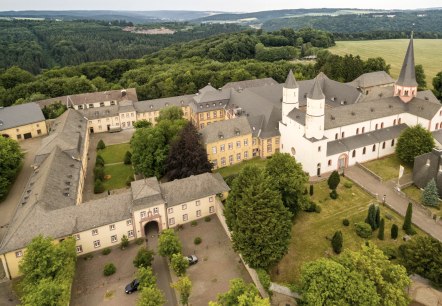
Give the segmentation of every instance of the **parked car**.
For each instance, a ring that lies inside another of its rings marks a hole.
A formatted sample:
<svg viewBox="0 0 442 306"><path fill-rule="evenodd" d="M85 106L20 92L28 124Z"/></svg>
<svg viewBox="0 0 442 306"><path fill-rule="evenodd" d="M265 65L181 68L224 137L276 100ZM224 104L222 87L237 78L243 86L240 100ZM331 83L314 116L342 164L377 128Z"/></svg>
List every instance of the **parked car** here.
<svg viewBox="0 0 442 306"><path fill-rule="evenodd" d="M189 262L189 265L192 265L197 263L198 261L198 257L197 259L196 255L188 255L190 256L186 256L186 258Z"/></svg>
<svg viewBox="0 0 442 306"><path fill-rule="evenodd" d="M137 291L137 290L139 286L139 281L136 279L135 278L132 282L127 285L126 285L125 289L125 293L128 294L130 294L136 291Z"/></svg>

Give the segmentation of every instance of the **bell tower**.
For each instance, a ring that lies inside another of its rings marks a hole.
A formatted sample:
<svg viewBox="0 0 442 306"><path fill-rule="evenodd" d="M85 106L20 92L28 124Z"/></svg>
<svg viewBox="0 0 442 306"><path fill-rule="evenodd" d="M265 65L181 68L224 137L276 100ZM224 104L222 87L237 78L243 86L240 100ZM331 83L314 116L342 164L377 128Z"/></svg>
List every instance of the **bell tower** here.
<svg viewBox="0 0 442 306"><path fill-rule="evenodd" d="M397 81L394 86L394 96L398 96L404 103L407 103L413 99L417 94L417 83L415 73L414 51L413 42L413 33L411 33L411 37L401 70L399 77Z"/></svg>

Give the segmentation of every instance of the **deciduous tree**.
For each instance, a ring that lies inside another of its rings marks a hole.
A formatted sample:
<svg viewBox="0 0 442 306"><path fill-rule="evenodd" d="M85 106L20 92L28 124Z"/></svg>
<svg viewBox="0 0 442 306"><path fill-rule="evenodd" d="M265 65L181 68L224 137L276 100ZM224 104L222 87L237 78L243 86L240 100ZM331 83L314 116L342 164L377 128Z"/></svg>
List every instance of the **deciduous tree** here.
<svg viewBox="0 0 442 306"><path fill-rule="evenodd" d="M154 287L156 286L156 278L151 268L149 267L142 266L138 268L137 273L137 278L139 282L139 289Z"/></svg>
<svg viewBox="0 0 442 306"><path fill-rule="evenodd" d="M189 261L180 253L175 253L177 254L173 254L171 258L171 264L172 268L178 277L182 276L186 274L186 271L189 266Z"/></svg>
<svg viewBox="0 0 442 306"><path fill-rule="evenodd" d="M150 267L152 263L154 254L155 253L151 250L149 250L145 247L143 247L139 249L135 258L133 261L133 263L136 268L145 267Z"/></svg>
<svg viewBox="0 0 442 306"><path fill-rule="evenodd" d="M20 147L16 141L12 139L4 137L0 135L0 199L4 198L8 191L9 186L14 180L19 169L24 155L21 151Z"/></svg>
<svg viewBox="0 0 442 306"><path fill-rule="evenodd" d="M262 299L256 287L252 284L247 284L241 279L238 278L230 280L230 284L229 291L225 293L218 295L216 302L210 301L208 306L270 306L270 303L268 299Z"/></svg>
<svg viewBox="0 0 442 306"><path fill-rule="evenodd" d="M183 112L181 108L177 106L172 106L168 107L161 109L159 115L156 119L157 122L159 122L163 120L168 120L173 121L177 120L182 119L183 115Z"/></svg>
<svg viewBox="0 0 442 306"><path fill-rule="evenodd" d="M433 79L432 83L434 90L433 88L433 92L437 98L441 101L442 101L442 72L441 70Z"/></svg>
<svg viewBox="0 0 442 306"><path fill-rule="evenodd" d="M173 254L181 253L182 249L182 247L181 243L178 238L173 229L166 229L161 232L158 243L158 251L161 256L167 257L171 259Z"/></svg>
<svg viewBox="0 0 442 306"><path fill-rule="evenodd" d="M165 304L166 300L162 291L155 287L150 287L142 289L136 305L139 306L161 306Z"/></svg>
<svg viewBox="0 0 442 306"><path fill-rule="evenodd" d="M413 165L415 157L420 155L426 153L430 152L435 145L433 137L431 133L420 125L416 125L411 127L407 127L401 134L398 139L397 145L395 150L397 155L401 161L409 165Z"/></svg>
<svg viewBox="0 0 442 306"><path fill-rule="evenodd" d="M138 129L141 128L148 128L152 127L152 123L146 120L147 119L142 119L137 121L133 124L134 128Z"/></svg>
<svg viewBox="0 0 442 306"><path fill-rule="evenodd" d="M418 64L420 65L415 65L415 74L416 80L418 84L418 91L426 90L427 85L425 73L422 65Z"/></svg>
<svg viewBox="0 0 442 306"><path fill-rule="evenodd" d="M188 305L189 303L189 298L191 293L192 285L191 281L190 280L187 276L184 276L179 278L177 282L173 283L171 286L177 290L178 290L180 297L180 303L183 305Z"/></svg>

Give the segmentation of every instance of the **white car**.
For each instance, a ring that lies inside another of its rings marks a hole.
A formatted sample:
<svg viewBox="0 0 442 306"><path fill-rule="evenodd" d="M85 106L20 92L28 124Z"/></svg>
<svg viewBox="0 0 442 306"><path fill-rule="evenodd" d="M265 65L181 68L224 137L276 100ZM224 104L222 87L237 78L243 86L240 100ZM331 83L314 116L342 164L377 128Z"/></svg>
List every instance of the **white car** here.
<svg viewBox="0 0 442 306"><path fill-rule="evenodd" d="M184 257L189 261L189 265L192 265L197 263L198 261L198 257L197 259L196 255L191 255Z"/></svg>

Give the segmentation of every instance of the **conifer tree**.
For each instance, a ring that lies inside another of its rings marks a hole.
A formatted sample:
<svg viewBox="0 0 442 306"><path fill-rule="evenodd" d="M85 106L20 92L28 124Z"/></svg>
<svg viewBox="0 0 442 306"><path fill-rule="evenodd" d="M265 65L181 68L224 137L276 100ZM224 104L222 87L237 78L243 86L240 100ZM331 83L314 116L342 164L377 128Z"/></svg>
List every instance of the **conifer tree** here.
<svg viewBox="0 0 442 306"><path fill-rule="evenodd" d="M340 176L338 172L337 171L333 171L329 177L327 181L328 185L331 190L335 190L338 186L340 182Z"/></svg>
<svg viewBox="0 0 442 306"><path fill-rule="evenodd" d="M396 238L397 240L398 234L398 226L396 224L392 224L391 229L391 238L395 240Z"/></svg>
<svg viewBox="0 0 442 306"><path fill-rule="evenodd" d="M412 227L412 205L411 201L408 205L405 217L404 223L402 228L408 235L412 235L415 233Z"/></svg>
<svg viewBox="0 0 442 306"><path fill-rule="evenodd" d="M331 242L333 249L335 253L340 254L342 250L343 243L343 239L342 232L340 231L336 231L334 235Z"/></svg>
<svg viewBox="0 0 442 306"><path fill-rule="evenodd" d="M195 127L189 122L181 131L178 136L178 138L171 146L166 164L166 177L170 180L179 179L211 171L212 166L207 158L207 153L205 149L202 145L200 137Z"/></svg>
<svg viewBox="0 0 442 306"><path fill-rule="evenodd" d="M366 219L365 222L371 226L372 230L376 229L376 206L373 204L372 203L369 207L368 214Z"/></svg>
<svg viewBox="0 0 442 306"><path fill-rule="evenodd" d="M438 192L436 184L434 179L431 179L428 183L424 190L422 194L422 203L425 205L434 207L438 207L439 205Z"/></svg>
<svg viewBox="0 0 442 306"><path fill-rule="evenodd" d="M375 229L379 228L380 224L380 211L379 206L376 206L375 221Z"/></svg>
<svg viewBox="0 0 442 306"><path fill-rule="evenodd" d="M380 240L384 240L384 219L383 217L380 221L379 229L378 234L378 239Z"/></svg>

